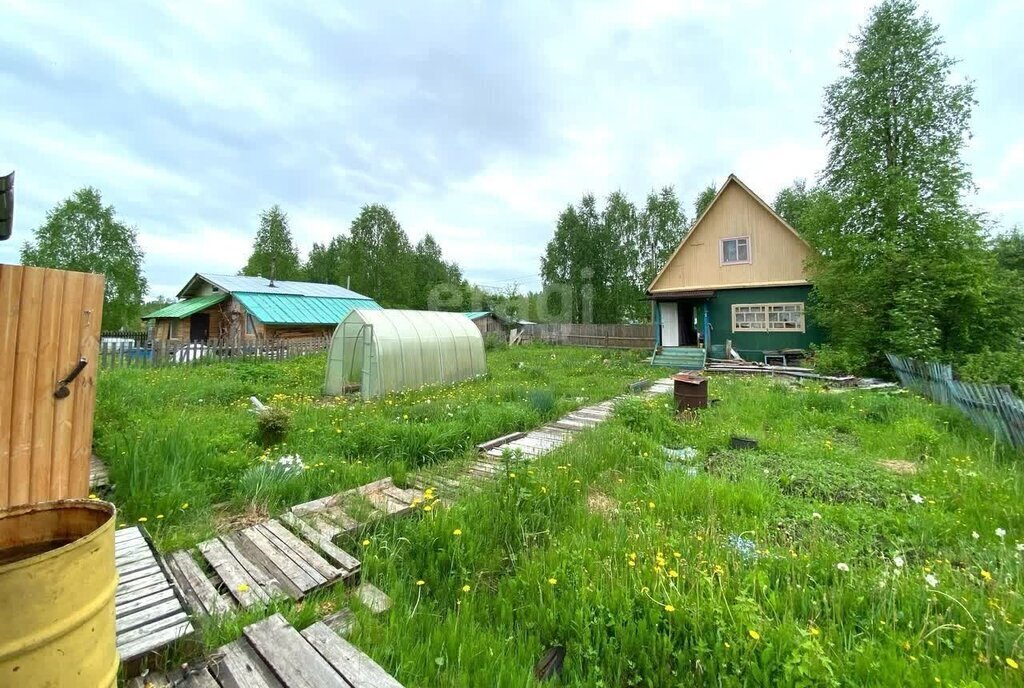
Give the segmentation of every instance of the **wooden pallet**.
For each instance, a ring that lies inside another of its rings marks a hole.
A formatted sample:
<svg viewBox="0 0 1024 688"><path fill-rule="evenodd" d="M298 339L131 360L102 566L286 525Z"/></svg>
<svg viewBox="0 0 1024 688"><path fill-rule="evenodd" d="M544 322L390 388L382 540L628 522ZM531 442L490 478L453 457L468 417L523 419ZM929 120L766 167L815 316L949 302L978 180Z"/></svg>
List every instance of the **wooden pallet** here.
<svg viewBox="0 0 1024 688"><path fill-rule="evenodd" d="M185 686L199 688L402 688L400 683L369 657L343 639L324 623L318 622L299 632L278 613L264 620L244 628L242 637L216 650L208 661L186 674L180 670L169 676L155 675L130 683L128 688L141 688L145 685L160 686Z"/></svg>
<svg viewBox="0 0 1024 688"><path fill-rule="evenodd" d="M116 644L122 663L129 664L146 655L161 650L194 632L183 601L173 586L172 581L155 552L153 546L138 526L115 530L115 562L118 574L118 582L115 594Z"/></svg>
<svg viewBox="0 0 1024 688"><path fill-rule="evenodd" d="M234 603L246 608L267 603L276 598L285 596L298 600L315 590L332 585L341 580L355 580L360 569L358 560L336 547L314 540L313 544L330 557L330 561L277 520L273 519L200 543L198 549L217 576L207 585L200 580L201 569L189 565L188 553L175 553L170 557L175 575L198 613L222 613ZM227 592L231 598L225 599L218 591Z"/></svg>
<svg viewBox="0 0 1024 688"><path fill-rule="evenodd" d="M106 466L95 454L90 454L90 464L89 485L91 490L107 486L109 482L108 470Z"/></svg>
<svg viewBox="0 0 1024 688"><path fill-rule="evenodd" d="M389 477L353 489L292 507L284 520L304 536L318 543L331 542L340 535L354 532L374 521L409 513L422 496L418 490L398 488ZM369 506L368 513L356 516L353 504L361 501L363 507Z"/></svg>

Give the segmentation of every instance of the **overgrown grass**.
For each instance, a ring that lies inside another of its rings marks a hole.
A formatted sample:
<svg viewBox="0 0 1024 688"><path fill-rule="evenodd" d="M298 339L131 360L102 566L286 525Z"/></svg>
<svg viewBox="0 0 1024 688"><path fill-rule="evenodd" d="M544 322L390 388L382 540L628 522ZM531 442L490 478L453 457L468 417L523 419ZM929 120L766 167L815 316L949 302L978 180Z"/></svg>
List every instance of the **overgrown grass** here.
<svg viewBox="0 0 1024 688"><path fill-rule="evenodd" d="M527 345L488 353L489 374L484 378L452 386L419 389L366 403L353 398L325 398L320 395L326 361L322 354L284 362L213 363L155 369L123 369L102 371L99 381L95 439L97 453L109 463L113 489L109 497L118 505L121 523L144 521L163 550L191 545L250 516L275 513L291 505L360 485L390 475L403 484L415 469L464 457L475 444L512 431L529 429L576 406L621 392L626 384L650 371L640 363L641 353L619 353ZM256 416L248 410L250 395L290 415L281 443L264 448ZM300 455L306 470L281 472L272 467L282 456Z"/></svg>
<svg viewBox="0 0 1024 688"><path fill-rule="evenodd" d="M538 462L514 466L487 490L414 519L381 524L361 552L365 576L394 596L397 606L386 620L362 618L353 640L411 686L529 686L533 665L552 644L567 647L564 686L750 685L973 685L1019 685L1024 657L1024 603L1021 599L1024 485L1018 456L1009 456L961 419L914 396L794 389L767 381L714 378L711 391L722 402L685 424L673 420L665 398L621 403L616 420ZM665 459L661 446L697 448L697 457L684 464ZM729 450L731 434L751 435L761 443L756 450Z"/></svg>

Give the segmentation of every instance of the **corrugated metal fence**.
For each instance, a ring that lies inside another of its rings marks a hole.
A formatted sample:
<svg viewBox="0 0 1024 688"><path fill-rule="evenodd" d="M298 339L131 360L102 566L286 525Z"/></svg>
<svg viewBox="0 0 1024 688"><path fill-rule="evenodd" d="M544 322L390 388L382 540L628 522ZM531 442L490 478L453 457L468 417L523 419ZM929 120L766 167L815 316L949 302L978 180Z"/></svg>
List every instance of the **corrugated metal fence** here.
<svg viewBox="0 0 1024 688"><path fill-rule="evenodd" d="M524 325L524 341L538 341L555 344L592 347L635 349L654 349L653 328L651 324L591 324L547 323L541 324Z"/></svg>
<svg viewBox="0 0 1024 688"><path fill-rule="evenodd" d="M888 359L904 387L920 393L938 403L953 407L965 414L976 424L988 430L999 440L1024 449L1024 401L1014 395L1008 386L964 382L954 379L952 368L947 364L929 363L887 354Z"/></svg>
<svg viewBox="0 0 1024 688"><path fill-rule="evenodd" d="M151 367L234 360L284 360L315 353L326 351L330 344L329 337L257 340L240 343L233 343L216 340L188 342L174 341L150 341L135 347L127 340L112 340L102 341L100 347L100 364L102 368L125 367Z"/></svg>

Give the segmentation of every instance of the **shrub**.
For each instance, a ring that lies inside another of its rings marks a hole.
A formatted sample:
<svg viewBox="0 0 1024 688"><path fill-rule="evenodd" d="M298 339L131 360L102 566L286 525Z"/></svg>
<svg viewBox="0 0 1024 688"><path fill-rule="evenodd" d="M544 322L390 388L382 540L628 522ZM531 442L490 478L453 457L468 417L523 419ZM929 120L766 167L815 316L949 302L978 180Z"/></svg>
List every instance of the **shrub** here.
<svg viewBox="0 0 1024 688"><path fill-rule="evenodd" d="M535 389L527 392L526 399L529 405L542 417L546 417L554 410L556 403L556 395L551 389Z"/></svg>
<svg viewBox="0 0 1024 688"><path fill-rule="evenodd" d="M966 355L963 364L956 369L961 380L972 382L1000 384L1008 384L1018 396L1024 397L1024 351L987 351L981 353Z"/></svg>
<svg viewBox="0 0 1024 688"><path fill-rule="evenodd" d="M498 350L507 347L507 340L501 333L495 332L489 332L484 337L484 342L485 350L488 351Z"/></svg>
<svg viewBox="0 0 1024 688"><path fill-rule="evenodd" d="M287 434L291 424L291 414L285 410L280 408L269 407L257 413L257 428L260 440L264 446L268 446L280 443Z"/></svg>
<svg viewBox="0 0 1024 688"><path fill-rule="evenodd" d="M812 356L810 364L816 372L829 375L849 374L862 372L867 368L869 361L865 355L832 345L827 344L822 346L812 345Z"/></svg>

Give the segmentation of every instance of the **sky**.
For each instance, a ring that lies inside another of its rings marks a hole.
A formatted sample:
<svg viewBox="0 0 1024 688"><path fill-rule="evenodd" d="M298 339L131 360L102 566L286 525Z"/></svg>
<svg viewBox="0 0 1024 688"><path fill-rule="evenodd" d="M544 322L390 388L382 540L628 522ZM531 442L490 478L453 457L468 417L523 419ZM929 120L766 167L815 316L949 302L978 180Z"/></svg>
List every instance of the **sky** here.
<svg viewBox="0 0 1024 688"><path fill-rule="evenodd" d="M276 203L286 210L300 253L346 230L363 205L383 202L393 210L414 243L429 231L472 282L491 287L537 288L540 259L561 209L590 191L600 198L618 189L640 203L650 189L672 185L689 208L700 189L734 172L767 201L796 178L817 178L827 150L818 123L824 86L839 77L841 54L873 3L773 0L422 2L341 2L337 0L132 2L4 0L0 14L0 173L16 170L15 236L0 245L0 262L17 262L19 250L52 207L84 185L97 187L122 220L138 228L151 295L174 296L194 272L235 273L247 260L260 211ZM922 3L941 28L948 53L961 60L957 72L976 81L973 137L966 153L979 190L969 201L1005 227L1024 223L1023 51L1018 48L1024 5L1017 0Z"/></svg>

